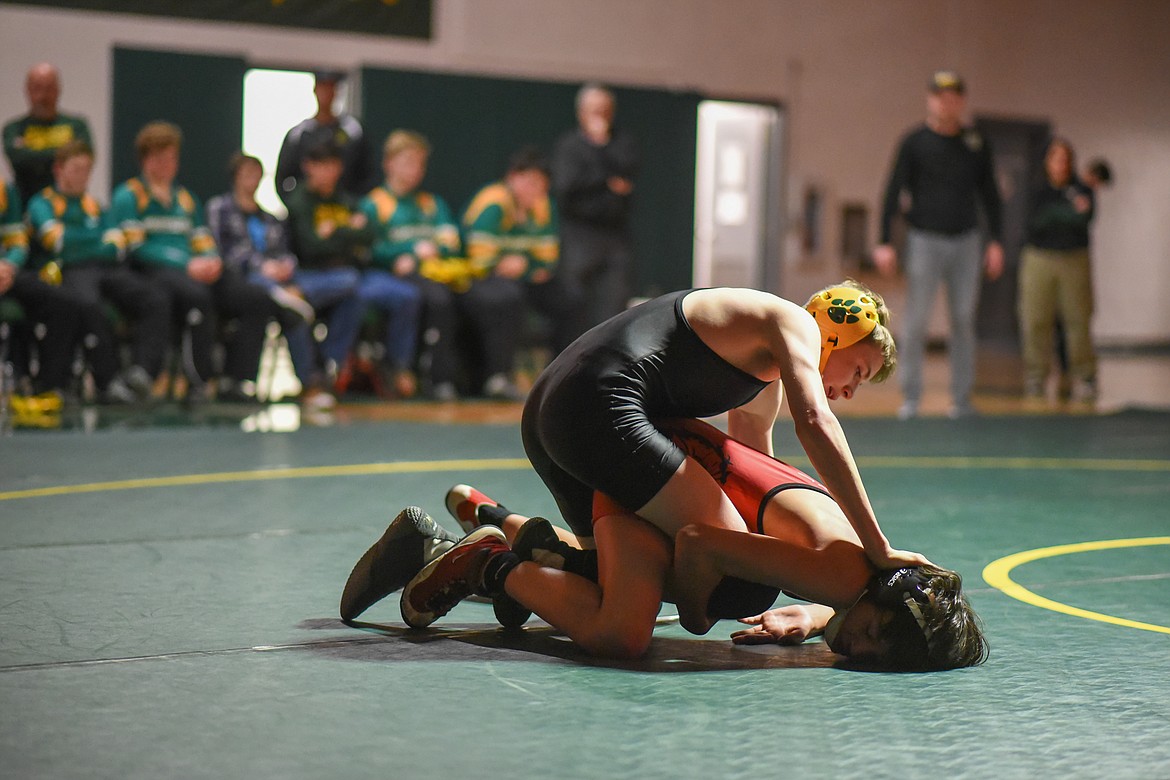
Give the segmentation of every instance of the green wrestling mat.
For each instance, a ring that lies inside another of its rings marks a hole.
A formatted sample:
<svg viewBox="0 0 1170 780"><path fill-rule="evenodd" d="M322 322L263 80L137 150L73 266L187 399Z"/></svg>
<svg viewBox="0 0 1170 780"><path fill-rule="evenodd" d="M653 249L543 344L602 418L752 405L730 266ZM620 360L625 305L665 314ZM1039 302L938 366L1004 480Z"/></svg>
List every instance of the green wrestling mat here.
<svg viewBox="0 0 1170 780"><path fill-rule="evenodd" d="M0 778L738 778L743 777L1170 778L1170 414L1131 412L1108 416L842 421L883 526L894 545L916 550L963 574L990 641L991 659L981 668L934 674L872 674L842 669L820 641L793 648L731 646L729 622L698 639L672 623L658 627L649 657L629 664L592 660L537 620L517 637L495 629L490 605L466 602L425 633L404 629L394 596L368 611L362 628L346 628L336 617L341 588L354 562L404 504L419 503L453 531L441 501L451 483L469 481L521 512L556 516L554 505L524 461L516 426L390 422L257 435L226 426L110 430L89 434L21 432L0 442ZM777 453L807 467L791 430L778 423Z"/></svg>

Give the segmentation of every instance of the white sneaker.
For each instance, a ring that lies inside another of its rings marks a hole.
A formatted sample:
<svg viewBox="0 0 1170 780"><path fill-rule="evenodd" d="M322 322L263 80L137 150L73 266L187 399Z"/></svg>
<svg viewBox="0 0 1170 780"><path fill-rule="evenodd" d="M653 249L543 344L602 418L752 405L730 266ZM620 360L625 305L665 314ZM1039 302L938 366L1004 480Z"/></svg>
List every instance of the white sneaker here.
<svg viewBox="0 0 1170 780"><path fill-rule="evenodd" d="M282 287L276 286L269 289L269 297L283 307L295 312L307 323L312 324L315 319L315 310L305 299Z"/></svg>
<svg viewBox="0 0 1170 780"><path fill-rule="evenodd" d="M318 389L311 389L304 392L301 399L301 405L306 409L310 411L328 411L334 409L337 405L337 400L332 394L326 391Z"/></svg>
<svg viewBox="0 0 1170 780"><path fill-rule="evenodd" d="M897 418L904 421L918 417L919 412L918 403L914 401L904 401L897 411Z"/></svg>

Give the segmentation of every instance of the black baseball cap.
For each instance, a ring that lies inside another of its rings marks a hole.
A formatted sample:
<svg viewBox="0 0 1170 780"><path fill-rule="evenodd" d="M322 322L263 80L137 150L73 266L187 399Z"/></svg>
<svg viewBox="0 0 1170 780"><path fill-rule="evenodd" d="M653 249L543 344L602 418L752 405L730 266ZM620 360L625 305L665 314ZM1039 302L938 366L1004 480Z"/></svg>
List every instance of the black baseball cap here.
<svg viewBox="0 0 1170 780"><path fill-rule="evenodd" d="M965 83L961 76L955 71L951 70L940 70L933 73L928 84L928 88L931 92L936 93L949 90L961 95L965 94Z"/></svg>
<svg viewBox="0 0 1170 780"><path fill-rule="evenodd" d="M346 72L334 69L320 69L312 71L316 82L328 82L337 83L346 80Z"/></svg>

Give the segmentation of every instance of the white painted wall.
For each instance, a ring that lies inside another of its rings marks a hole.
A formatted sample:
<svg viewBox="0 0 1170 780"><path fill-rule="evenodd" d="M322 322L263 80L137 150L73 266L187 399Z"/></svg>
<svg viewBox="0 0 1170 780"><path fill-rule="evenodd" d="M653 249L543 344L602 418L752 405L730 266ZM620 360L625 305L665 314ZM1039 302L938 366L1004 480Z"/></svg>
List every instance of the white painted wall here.
<svg viewBox="0 0 1170 780"><path fill-rule="evenodd" d="M935 67L956 67L969 79L971 109L981 113L1048 121L1075 142L1082 159L1102 153L1112 161L1119 183L1101 196L1095 238L1098 309L1094 332L1101 343L1170 342L1170 157L1170 3L1159 0L743 0L721 3L693 0L435 0L435 38L426 41L0 6L0 116L24 113L23 74L35 61L50 60L63 69L63 108L89 117L100 156L94 190L100 195L109 191L110 88L112 48L116 45L242 55L255 65L352 67L367 65L695 89L714 97L744 97L782 100L788 111L788 192L794 205L807 182L821 186L826 196L825 249L819 257L786 256L785 289L801 291L840 277L838 207L845 200L869 202L875 216L896 138L922 116L924 80Z"/></svg>

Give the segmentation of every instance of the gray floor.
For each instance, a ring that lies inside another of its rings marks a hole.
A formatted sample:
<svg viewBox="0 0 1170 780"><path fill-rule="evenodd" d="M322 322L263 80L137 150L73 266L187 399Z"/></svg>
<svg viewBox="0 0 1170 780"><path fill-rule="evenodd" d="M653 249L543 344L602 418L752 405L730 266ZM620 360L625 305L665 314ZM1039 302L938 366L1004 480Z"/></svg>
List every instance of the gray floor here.
<svg viewBox="0 0 1170 780"><path fill-rule="evenodd" d="M365 629L347 628L336 619L338 596L351 565L402 505L418 502L453 529L442 513L442 494L453 481L471 481L524 512L554 514L552 502L524 462L515 426L386 422L248 435L230 426L115 429L95 433L23 432L0 440L0 778L652 777L1170 777L1170 414L1132 412L1098 417L1001 417L969 422L846 420L846 429L880 518L893 541L963 573L991 640L992 659L982 668L932 675L883 675L844 670L818 641L799 648L736 648L726 641L730 622L697 639L675 626L659 627L649 658L628 665L592 661L537 621L518 638L495 630L490 606L466 602L427 633L403 628L394 598L369 610ZM1043 609L1009 597L981 580L986 564L1021 551L1090 541L1139 538L1156 542L1042 558L1012 569L1011 578L1037 595L1067 605L1166 629L1142 629ZM778 431L778 453L800 453L790 430Z"/></svg>

